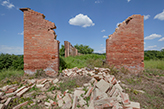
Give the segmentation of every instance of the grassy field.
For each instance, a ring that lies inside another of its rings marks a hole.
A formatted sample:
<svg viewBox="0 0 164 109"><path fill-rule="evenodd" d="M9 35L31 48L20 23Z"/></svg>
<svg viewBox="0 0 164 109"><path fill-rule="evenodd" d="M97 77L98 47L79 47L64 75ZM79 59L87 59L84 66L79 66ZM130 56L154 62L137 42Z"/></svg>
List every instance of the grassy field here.
<svg viewBox="0 0 164 109"><path fill-rule="evenodd" d="M144 61L145 69L159 69L164 70L164 59L162 60L154 60Z"/></svg>
<svg viewBox="0 0 164 109"><path fill-rule="evenodd" d="M163 104L164 98L164 60L150 60L148 61L144 61L145 66L145 70L139 74L137 75L125 73L126 70L122 70L118 71L119 70L112 68L114 67L110 67L111 73L112 74L114 74L118 81L119 79L123 85L122 86L125 91L125 92L129 94L130 100L138 102L141 104L141 108L148 109L164 109L164 102ZM68 68L72 68L76 67L81 68L85 67L92 68L95 66L98 67L108 67L107 65L103 65L103 61L105 60L106 56L104 55L91 54L89 55L84 55L73 57L69 56L71 57L64 58L66 57L60 57L60 71L61 73L62 69ZM8 84L19 84L23 77L24 72L21 70L4 69L0 71L0 86L2 86ZM69 84L61 84L62 87L66 88L75 87L71 85L75 83L77 84L75 85L81 85L76 81L79 79L71 80L63 79L66 81L66 80L68 81L63 83L71 83ZM70 81L72 82L67 82Z"/></svg>

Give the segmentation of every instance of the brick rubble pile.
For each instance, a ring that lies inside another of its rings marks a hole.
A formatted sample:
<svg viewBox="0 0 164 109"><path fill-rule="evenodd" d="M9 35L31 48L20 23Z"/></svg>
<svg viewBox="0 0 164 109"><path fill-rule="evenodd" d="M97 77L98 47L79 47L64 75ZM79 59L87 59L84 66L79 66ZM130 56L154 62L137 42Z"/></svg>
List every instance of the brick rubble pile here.
<svg viewBox="0 0 164 109"><path fill-rule="evenodd" d="M88 75L92 77L92 78L88 83L84 83L82 87L79 87L75 88L73 92L71 92L67 90L63 93L59 90L48 91L51 85L58 87L62 81L61 81L57 78L32 79L27 79L23 81L24 85L21 87L17 87L19 86L15 84L13 85L8 85L1 88L0 89L0 109L7 109L7 108L12 101L13 99L22 97L25 98L32 97L33 95L33 91L28 91L34 87L40 88L39 89L43 92L41 93L36 95L36 96L33 100L32 98L33 103L29 103L29 101L26 101L17 105L12 108L14 109L18 109L23 106L27 106L29 108L34 105L38 105L43 107L46 108L50 108L54 109L58 107L62 109L102 109L106 108L117 109L140 109L140 104L137 102L133 102L129 100L129 97L120 86L120 81L117 81L115 77L114 76L109 74L110 73L110 69L106 68L99 68L95 67L93 71L87 68L77 69L79 68L67 69L63 70L63 73L65 77L67 77L72 78L70 77L81 75L81 76Z"/></svg>

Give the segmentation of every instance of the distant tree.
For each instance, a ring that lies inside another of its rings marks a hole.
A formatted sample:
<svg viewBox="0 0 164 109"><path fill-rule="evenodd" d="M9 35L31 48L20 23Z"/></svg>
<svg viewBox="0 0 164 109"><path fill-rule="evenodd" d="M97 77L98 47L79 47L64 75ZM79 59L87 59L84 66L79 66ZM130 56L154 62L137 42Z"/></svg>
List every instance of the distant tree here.
<svg viewBox="0 0 164 109"><path fill-rule="evenodd" d="M162 51L152 50L144 51L144 60L147 60L154 59L152 60L156 59L154 60L159 59L163 59L164 57L164 49L160 50Z"/></svg>
<svg viewBox="0 0 164 109"><path fill-rule="evenodd" d="M0 54L0 70L5 69L11 68L14 69L23 70L24 66L23 68L24 64L23 59L23 55L18 56L13 54L14 55L6 54L2 54L4 53Z"/></svg>
<svg viewBox="0 0 164 109"><path fill-rule="evenodd" d="M89 46L80 44L80 45L77 44L74 46L77 50L78 48L78 53L85 54L92 54L94 50L91 48Z"/></svg>
<svg viewBox="0 0 164 109"><path fill-rule="evenodd" d="M59 51L59 55L61 56L65 56L65 49L64 45L61 45L61 47Z"/></svg>

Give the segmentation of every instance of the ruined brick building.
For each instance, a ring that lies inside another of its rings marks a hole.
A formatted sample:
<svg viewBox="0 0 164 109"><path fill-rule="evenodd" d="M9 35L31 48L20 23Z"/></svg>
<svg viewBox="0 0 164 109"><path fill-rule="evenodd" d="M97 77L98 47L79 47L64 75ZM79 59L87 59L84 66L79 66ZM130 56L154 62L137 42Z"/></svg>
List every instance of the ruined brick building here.
<svg viewBox="0 0 164 109"><path fill-rule="evenodd" d="M55 33L53 29L57 29L56 28L55 24L47 20L45 20L45 16L42 14L34 11L29 8L22 8L20 9L24 14L24 72L28 74L32 74L38 69L42 69L46 71L46 73L51 75L58 71L59 67L59 43L60 43L56 38L57 35Z"/></svg>
<svg viewBox="0 0 164 109"><path fill-rule="evenodd" d="M64 41L65 53L65 57L72 56L76 56L81 54L77 52L79 51L74 47L72 46L70 42L66 41Z"/></svg>
<svg viewBox="0 0 164 109"><path fill-rule="evenodd" d="M19 9L24 13L24 72L28 74L32 74L38 69L43 69L47 74L52 75L59 71L59 43L60 43L56 38L57 36L54 30L52 30L56 28L55 24L47 20L45 20L45 16L42 14L34 11L29 8L23 8ZM118 25L118 27L112 35L109 35L109 37L106 41L106 62L110 65L114 65L119 68L122 66L132 71L132 69L135 73L144 69L144 24L144 17L140 15L133 15L129 17L125 20L125 21ZM65 57L67 57L71 55L74 56L79 55L78 50L71 45L70 42L66 41L64 42L65 46Z"/></svg>
<svg viewBox="0 0 164 109"><path fill-rule="evenodd" d="M144 29L144 17L140 15L133 15L129 17L125 20L125 21L119 24L115 31L112 35L109 35L109 37L106 41L106 60L108 64L117 66L118 68L122 66L123 66L126 68L127 68L132 71L132 70L136 72L138 71L142 71L144 68Z"/></svg>

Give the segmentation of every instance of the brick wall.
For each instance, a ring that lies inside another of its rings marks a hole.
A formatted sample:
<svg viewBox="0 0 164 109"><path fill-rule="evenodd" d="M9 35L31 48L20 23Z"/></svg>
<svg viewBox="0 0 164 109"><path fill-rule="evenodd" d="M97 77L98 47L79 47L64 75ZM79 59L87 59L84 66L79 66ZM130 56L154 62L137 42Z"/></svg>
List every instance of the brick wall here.
<svg viewBox="0 0 164 109"><path fill-rule="evenodd" d="M114 65L119 68L121 67L119 66L123 66L136 73L144 69L144 30L144 17L140 15L133 15L129 17L125 20L125 21L121 23L112 35L109 35L109 37L106 41L106 59L108 64L110 65Z"/></svg>
<svg viewBox="0 0 164 109"><path fill-rule="evenodd" d="M66 41L64 41L65 51L65 57L72 56L81 55L77 52L79 51L74 47L72 46L70 42Z"/></svg>
<svg viewBox="0 0 164 109"><path fill-rule="evenodd" d="M53 29L57 29L56 28L55 24L49 21L44 19L46 17L42 14L34 11L29 8L22 8L20 9L23 13L24 11L24 72L28 74L32 74L38 69L43 69L45 70L47 74L53 74L56 72L58 72L59 66L59 43L60 43L57 39L56 41L56 36L57 36Z"/></svg>

